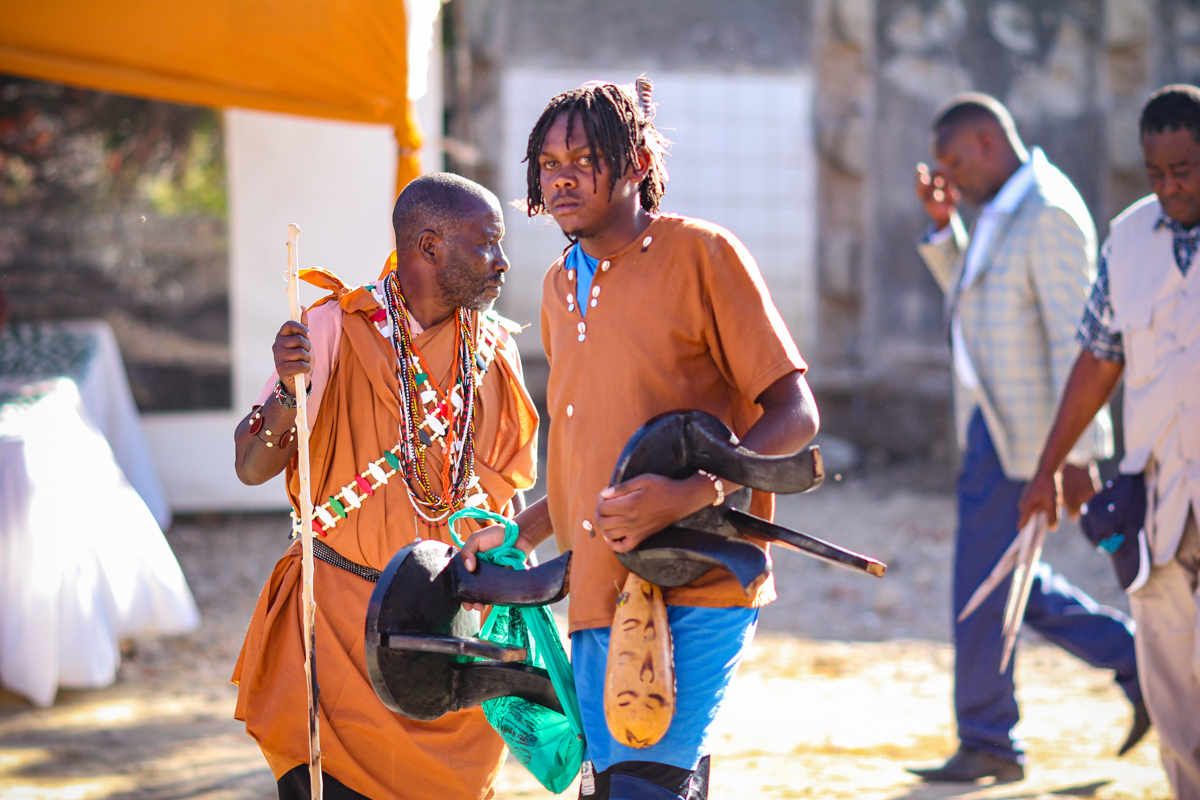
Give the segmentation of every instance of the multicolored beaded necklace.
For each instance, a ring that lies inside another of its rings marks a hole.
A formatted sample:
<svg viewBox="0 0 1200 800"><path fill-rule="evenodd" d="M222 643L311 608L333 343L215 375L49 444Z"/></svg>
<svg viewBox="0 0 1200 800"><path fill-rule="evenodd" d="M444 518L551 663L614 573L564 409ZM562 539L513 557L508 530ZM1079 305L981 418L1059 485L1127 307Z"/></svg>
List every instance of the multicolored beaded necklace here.
<svg viewBox="0 0 1200 800"><path fill-rule="evenodd" d="M401 411L399 428L400 472L405 481L413 507L427 523L438 524L466 500L468 493L478 482L474 475L474 419L477 378L475 367L481 358L476 352L470 312L460 307L456 309L456 359L451 373L449 394L437 385L424 358L412 342L405 302L394 271L383 282L386 310L391 329L391 340L397 356ZM444 458L440 494L433 492L426 466L425 450L436 443L441 447Z"/></svg>

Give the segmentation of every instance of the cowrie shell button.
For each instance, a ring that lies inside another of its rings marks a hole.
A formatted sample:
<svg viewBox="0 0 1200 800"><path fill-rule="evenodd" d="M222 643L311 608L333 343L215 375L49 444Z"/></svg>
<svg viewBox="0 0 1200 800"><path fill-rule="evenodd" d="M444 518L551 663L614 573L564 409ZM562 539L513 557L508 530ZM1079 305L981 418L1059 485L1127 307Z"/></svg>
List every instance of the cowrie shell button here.
<svg viewBox="0 0 1200 800"><path fill-rule="evenodd" d="M574 410L573 405L569 404L566 409L566 412L568 417L572 417L574 412Z"/></svg>
<svg viewBox="0 0 1200 800"><path fill-rule="evenodd" d="M591 522L585 519L581 523L584 530L588 530L589 531L593 530L593 526Z"/></svg>
<svg viewBox="0 0 1200 800"><path fill-rule="evenodd" d="M652 236L648 236L643 239L642 244L643 248L647 247L651 244L652 240Z"/></svg>
<svg viewBox="0 0 1200 800"><path fill-rule="evenodd" d="M593 297L597 297L600 293L600 287L598 286L594 286L591 293Z"/></svg>
<svg viewBox="0 0 1200 800"><path fill-rule="evenodd" d="M586 324L583 322L578 322L577 329L580 334L586 333Z"/></svg>
<svg viewBox="0 0 1200 800"><path fill-rule="evenodd" d="M608 271L611 265L610 261L606 260L601 263L600 267L604 271Z"/></svg>
<svg viewBox="0 0 1200 800"><path fill-rule="evenodd" d="M567 275L568 279L569 280L573 281L575 276L575 272L573 269L567 271Z"/></svg>

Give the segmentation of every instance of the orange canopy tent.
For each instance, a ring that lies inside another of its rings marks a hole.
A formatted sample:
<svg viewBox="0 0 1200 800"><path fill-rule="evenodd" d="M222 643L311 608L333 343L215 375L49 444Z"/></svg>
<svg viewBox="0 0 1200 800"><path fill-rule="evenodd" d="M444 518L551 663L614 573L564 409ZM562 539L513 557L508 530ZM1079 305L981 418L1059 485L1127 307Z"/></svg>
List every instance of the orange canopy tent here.
<svg viewBox="0 0 1200 800"><path fill-rule="evenodd" d="M403 0L190 0L176 3L156 0L5 0L0 5L0 72L171 102L218 107L233 106L350 121L390 124L394 128L398 149L398 187L402 187L421 171L416 152L422 142L407 94L406 25Z"/></svg>

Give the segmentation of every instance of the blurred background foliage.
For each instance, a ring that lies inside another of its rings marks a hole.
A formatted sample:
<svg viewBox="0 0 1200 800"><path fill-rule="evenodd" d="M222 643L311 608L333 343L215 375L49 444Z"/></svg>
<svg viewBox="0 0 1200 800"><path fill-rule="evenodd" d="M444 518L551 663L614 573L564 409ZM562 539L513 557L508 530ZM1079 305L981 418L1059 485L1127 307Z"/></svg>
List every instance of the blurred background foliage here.
<svg viewBox="0 0 1200 800"><path fill-rule="evenodd" d="M225 175L219 115L215 110L156 102L36 81L0 77L0 202L5 207L56 209L82 204L98 210L138 205L166 217L197 213L223 217L226 211Z"/></svg>
<svg viewBox="0 0 1200 800"><path fill-rule="evenodd" d="M213 109L173 104L0 75L0 284L13 299L13 322L101 316L113 326L120 344L135 397L142 411L228 408L230 400L227 191L221 115Z"/></svg>

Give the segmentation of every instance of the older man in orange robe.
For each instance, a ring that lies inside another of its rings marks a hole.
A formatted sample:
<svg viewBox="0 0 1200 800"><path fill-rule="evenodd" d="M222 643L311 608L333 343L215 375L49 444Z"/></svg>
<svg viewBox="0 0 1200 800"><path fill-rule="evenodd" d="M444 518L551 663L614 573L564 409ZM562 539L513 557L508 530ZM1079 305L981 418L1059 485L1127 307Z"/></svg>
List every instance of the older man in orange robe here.
<svg viewBox="0 0 1200 800"><path fill-rule="evenodd" d="M308 310L303 324L288 321L281 327L273 348L276 370L260 403L236 428L237 472L243 483L258 484L286 470L289 500L298 509L294 398L287 391L297 374L309 375L313 499L317 509L315 546L316 652L323 776L326 798L420 799L489 798L506 750L479 708L452 713L434 722L413 722L386 709L372 689L365 660L364 627L374 580L396 551L418 539L451 540L445 519L463 505L479 505L510 516L535 478L537 414L523 384L521 365L512 336L517 326L491 312L509 265L499 244L504 228L499 202L488 190L457 176L441 173L419 177L402 192L393 215L398 247L377 283L350 290L328 272L310 272L305 278L332 292ZM297 542L281 557L259 598L233 678L240 688L235 715L259 744L277 780L280 798L308 798L307 704L302 627L300 548Z"/></svg>

